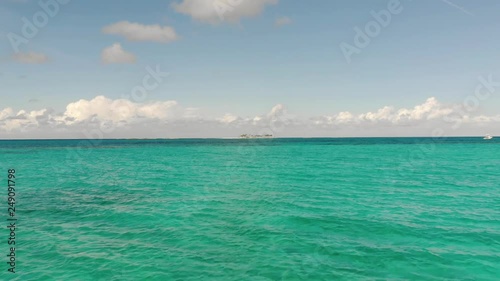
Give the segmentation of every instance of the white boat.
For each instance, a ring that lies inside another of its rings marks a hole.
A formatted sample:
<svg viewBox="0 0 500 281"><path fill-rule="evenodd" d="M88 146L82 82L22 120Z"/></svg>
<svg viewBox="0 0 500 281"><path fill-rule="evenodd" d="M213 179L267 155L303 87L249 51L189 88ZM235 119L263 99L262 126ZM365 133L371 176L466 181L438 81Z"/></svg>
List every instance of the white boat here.
<svg viewBox="0 0 500 281"><path fill-rule="evenodd" d="M490 135L487 135L482 139L486 140L490 140L494 138Z"/></svg>

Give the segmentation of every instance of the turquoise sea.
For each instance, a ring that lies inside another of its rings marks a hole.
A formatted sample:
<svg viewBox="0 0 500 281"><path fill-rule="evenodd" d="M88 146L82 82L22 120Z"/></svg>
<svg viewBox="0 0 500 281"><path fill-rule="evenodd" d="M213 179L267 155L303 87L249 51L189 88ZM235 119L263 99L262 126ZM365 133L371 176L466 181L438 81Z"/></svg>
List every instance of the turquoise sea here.
<svg viewBox="0 0 500 281"><path fill-rule="evenodd" d="M426 138L266 139L243 140L197 139L167 140L84 140L0 141L1 199L2 227L0 231L1 280L331 280L500 280L500 139L488 141L478 138ZM8 273L7 186L7 169L16 169L16 274Z"/></svg>

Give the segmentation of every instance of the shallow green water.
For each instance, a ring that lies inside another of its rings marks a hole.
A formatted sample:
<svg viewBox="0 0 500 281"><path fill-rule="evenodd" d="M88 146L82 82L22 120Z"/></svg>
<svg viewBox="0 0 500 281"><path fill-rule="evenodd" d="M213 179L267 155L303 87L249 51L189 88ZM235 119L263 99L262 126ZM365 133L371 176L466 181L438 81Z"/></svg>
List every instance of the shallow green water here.
<svg viewBox="0 0 500 281"><path fill-rule="evenodd" d="M498 140L484 141L480 138L456 138L450 139L308 139L234 140L71 141L0 141L0 164L3 187L1 202L6 202L7 169L16 168L17 229L16 234L16 275L7 272L8 230L1 230L0 254L3 258L0 279L5 280L342 280L497 280L500 273L500 144ZM2 203L3 222L6 226L7 203Z"/></svg>

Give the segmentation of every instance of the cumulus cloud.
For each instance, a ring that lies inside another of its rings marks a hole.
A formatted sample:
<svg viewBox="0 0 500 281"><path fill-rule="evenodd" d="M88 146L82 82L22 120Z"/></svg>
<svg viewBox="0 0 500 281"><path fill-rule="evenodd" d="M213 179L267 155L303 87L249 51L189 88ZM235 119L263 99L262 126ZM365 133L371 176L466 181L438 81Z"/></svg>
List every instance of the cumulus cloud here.
<svg viewBox="0 0 500 281"><path fill-rule="evenodd" d="M50 110L44 109L30 112L23 110L16 112L11 108L6 108L0 111L0 132L13 132L11 131L23 132L29 129L47 128L53 132L59 128L67 128L65 129L77 128L81 129L90 124L104 125L114 127L132 126L136 125L140 126L150 123L154 123L158 121L167 122L183 119L188 120L197 114L197 110L193 108L189 108L185 109L179 106L176 101L162 101L146 103L135 103L125 99L117 99L113 100L103 96L98 96L90 100L84 99L67 104L65 112L57 114Z"/></svg>
<svg viewBox="0 0 500 281"><path fill-rule="evenodd" d="M24 53L20 52L13 55L13 59L17 62L27 64L42 64L48 62L48 58L45 54L32 52Z"/></svg>
<svg viewBox="0 0 500 281"><path fill-rule="evenodd" d="M428 120L440 118L450 114L453 110L452 108L446 107L439 103L437 99L433 97L431 97L422 104L418 105L411 109L401 108L403 109L396 110L392 107L387 106L381 109L374 113L370 112L365 114L361 114L359 117L360 120L376 121L388 121L394 123L399 123L407 121L411 121Z"/></svg>
<svg viewBox="0 0 500 281"><path fill-rule="evenodd" d="M101 130L106 126L106 137L233 137L243 134L272 134L276 136L371 136L418 135L429 136L435 128L442 128L447 135L482 134L500 131L500 115L490 116L468 112L461 106L441 104L436 98L429 98L423 103L410 108L397 108L386 106L374 111L358 114L344 111L330 115L305 118L300 118L290 114L284 105L278 103L266 113L253 116L241 116L230 113L217 117L202 116L197 108L183 107L175 101L161 101L137 103L124 99L111 99L104 96L98 96L89 100L84 99L68 104L63 112L56 113L52 110L45 109L32 111L21 110L16 112L13 108L0 109L0 137L10 136L15 137L41 137L82 138L81 134L90 130Z"/></svg>
<svg viewBox="0 0 500 281"><path fill-rule="evenodd" d="M102 32L106 34L119 35L125 38L130 41L148 41L164 43L168 43L177 40L178 36L174 28L169 26L151 25L145 25L137 23L133 23L126 21L122 21L107 26L102 29Z"/></svg>
<svg viewBox="0 0 500 281"><path fill-rule="evenodd" d="M120 43L116 43L111 46L104 49L101 54L101 59L103 63L111 64L112 63L135 63L136 59L135 55L129 52L125 51L122 47Z"/></svg>
<svg viewBox="0 0 500 281"><path fill-rule="evenodd" d="M101 121L106 121L114 123L127 122L132 122L142 118L151 119L161 119L166 120L175 117L175 114L178 113L178 105L176 101L168 101L142 104L134 103L125 99L112 100L103 96L98 96L91 100L85 100L83 99L68 105L64 114L63 113L64 120L72 120L67 123L75 123L93 119L97 119Z"/></svg>
<svg viewBox="0 0 500 281"><path fill-rule="evenodd" d="M229 124L234 122L240 119L238 116L231 114L227 113L229 114L226 114L222 117L217 119L218 121L222 123Z"/></svg>
<svg viewBox="0 0 500 281"><path fill-rule="evenodd" d="M373 124L384 122L396 125L409 124L407 123L430 120L443 119L449 116L458 110L457 106L448 106L441 104L436 98L432 97L427 99L424 103L409 109L405 108L397 109L391 106L385 106L373 112L369 112L356 115L350 112L346 111L333 115L319 117L315 119L315 124L328 124L335 125L351 123L375 123ZM467 118L468 115L463 115L462 118Z"/></svg>
<svg viewBox="0 0 500 281"><path fill-rule="evenodd" d="M32 111L28 112L24 110L21 110L16 113L10 107L0 111L0 131L9 131L16 130L25 131L31 128L35 128L35 127L44 123L44 119L50 111L46 109L36 111Z"/></svg>
<svg viewBox="0 0 500 281"><path fill-rule="evenodd" d="M288 17L280 17L276 19L275 24L277 26L282 26L292 24L292 20Z"/></svg>
<svg viewBox="0 0 500 281"><path fill-rule="evenodd" d="M277 4L279 0L183 0L179 3L175 1L172 6L176 12L187 15L198 21L206 23L215 24L224 21L235 23L239 22L241 19L254 17L260 15L267 6Z"/></svg>
<svg viewBox="0 0 500 281"><path fill-rule="evenodd" d="M284 105L280 104L276 105L271 109L271 110L268 115L269 117L273 117L285 115L287 111Z"/></svg>
<svg viewBox="0 0 500 281"><path fill-rule="evenodd" d="M8 117L12 116L12 115L14 111L12 108L6 108L0 111L0 120L4 120Z"/></svg>

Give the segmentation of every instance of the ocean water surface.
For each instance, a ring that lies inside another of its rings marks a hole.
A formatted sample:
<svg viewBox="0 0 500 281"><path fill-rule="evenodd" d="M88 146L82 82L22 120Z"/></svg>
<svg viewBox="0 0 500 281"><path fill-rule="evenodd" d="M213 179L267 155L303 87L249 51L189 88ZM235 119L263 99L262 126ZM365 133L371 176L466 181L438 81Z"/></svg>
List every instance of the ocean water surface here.
<svg viewBox="0 0 500 281"><path fill-rule="evenodd" d="M4 225L7 225L7 169L16 169L16 274L7 273L8 229L1 230L0 256L3 256L0 280L323 280L499 280L500 272L500 140L485 141L481 138L359 138L355 139L256 139L242 140L194 139L172 140L80 140L0 141L0 160Z"/></svg>

